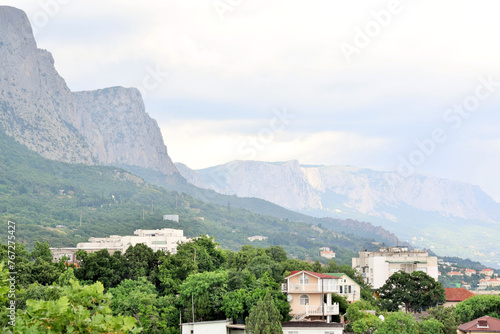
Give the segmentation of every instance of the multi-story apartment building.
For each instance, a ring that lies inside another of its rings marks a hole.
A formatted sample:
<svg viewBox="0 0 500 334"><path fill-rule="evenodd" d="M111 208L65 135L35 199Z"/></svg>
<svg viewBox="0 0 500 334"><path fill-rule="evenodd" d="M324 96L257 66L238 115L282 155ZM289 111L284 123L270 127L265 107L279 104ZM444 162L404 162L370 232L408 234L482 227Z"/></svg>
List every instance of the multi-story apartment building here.
<svg viewBox="0 0 500 334"><path fill-rule="evenodd" d="M290 275L285 278L286 283L282 284L282 292L287 294L287 298L290 304L291 310L290 314L294 319L299 320L307 319L310 320L322 320L326 318L330 322L331 316L339 314L339 303L332 303L332 293L337 293L339 290L339 283L340 277L324 274L307 271L292 271Z"/></svg>
<svg viewBox="0 0 500 334"><path fill-rule="evenodd" d="M110 255L117 251L124 253L130 246L134 246L138 244L144 244L156 251L167 251L173 254L176 253L178 244L191 241L183 235L183 230L180 230L164 228L155 230L144 230L140 229L135 231L133 236L126 236L112 235L106 238L90 238L88 242L78 243L76 248L51 248L55 262L64 256L70 259L68 262L73 263L76 261L75 255L78 250L84 250L90 253L96 252L103 249L107 249Z"/></svg>
<svg viewBox="0 0 500 334"><path fill-rule="evenodd" d="M416 271L421 271L438 280L438 268L437 257L429 256L428 251L418 250L411 250L407 247L389 247L387 248L380 248L379 251L371 252L367 251L359 252L359 258L352 258L352 267L362 274L366 281L376 289L384 285L387 279L396 272L401 271L409 273Z"/></svg>

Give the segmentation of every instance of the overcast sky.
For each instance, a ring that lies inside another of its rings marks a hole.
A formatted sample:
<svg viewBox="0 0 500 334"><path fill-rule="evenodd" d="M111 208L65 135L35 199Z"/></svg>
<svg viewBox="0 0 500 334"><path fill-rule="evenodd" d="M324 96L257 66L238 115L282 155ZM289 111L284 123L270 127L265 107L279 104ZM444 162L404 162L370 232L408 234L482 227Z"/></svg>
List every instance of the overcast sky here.
<svg viewBox="0 0 500 334"><path fill-rule="evenodd" d="M139 87L144 94L147 112L157 120L172 159L194 168L202 168L238 159L277 161L297 159L304 164L352 165L380 170L407 170L476 184L500 202L500 180L498 173L500 162L500 45L498 41L500 4L498 0L473 1L447 0L437 1L237 0L105 0L28 0L0 1L1 5L11 5L25 10L35 29L38 46L53 52L57 69L72 90L89 90L113 86Z"/></svg>

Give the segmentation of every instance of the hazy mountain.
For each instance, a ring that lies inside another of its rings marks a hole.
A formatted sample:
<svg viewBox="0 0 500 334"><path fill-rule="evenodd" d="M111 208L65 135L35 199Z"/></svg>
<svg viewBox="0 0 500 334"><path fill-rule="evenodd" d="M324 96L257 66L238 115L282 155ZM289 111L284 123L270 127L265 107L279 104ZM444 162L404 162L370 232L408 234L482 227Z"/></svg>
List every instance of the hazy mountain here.
<svg viewBox="0 0 500 334"><path fill-rule="evenodd" d="M226 164L196 171L187 171L184 167L180 171L189 182L193 181L198 185L224 194L260 198L296 211L313 215L365 220L378 224L414 244L431 248L442 254L458 254L484 261L498 261L500 233L500 204L496 202L478 187L460 182L419 175L403 176L396 172L382 172L348 166L304 166L295 161L276 163L249 161L234 161Z"/></svg>
<svg viewBox="0 0 500 334"><path fill-rule="evenodd" d="M53 56L47 51L38 49L27 16L23 11L10 7L0 6L0 61L1 65L0 80L0 129L34 151L49 159L73 163L116 165L134 165L159 171L167 175L178 173L169 157L158 125L145 111L142 98L138 90L115 87L96 91L72 93L55 69Z"/></svg>

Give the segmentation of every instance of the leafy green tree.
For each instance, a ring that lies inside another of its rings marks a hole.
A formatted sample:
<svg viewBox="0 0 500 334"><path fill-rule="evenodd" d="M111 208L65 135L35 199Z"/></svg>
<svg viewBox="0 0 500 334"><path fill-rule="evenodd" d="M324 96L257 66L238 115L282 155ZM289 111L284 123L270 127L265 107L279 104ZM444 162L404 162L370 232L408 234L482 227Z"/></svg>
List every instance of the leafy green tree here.
<svg viewBox="0 0 500 334"><path fill-rule="evenodd" d="M15 332L28 333L114 333L121 333L138 332L135 319L131 317L113 316L109 304L111 294L104 294L104 286L99 282L90 286L81 287L78 281L71 281L71 285L61 289L62 296L59 299L46 301L42 300L27 300L27 310L19 312L15 327Z"/></svg>
<svg viewBox="0 0 500 334"><path fill-rule="evenodd" d="M32 261L48 262L51 263L52 261L52 254L50 250L50 247L47 241L45 241L41 243L37 240L36 239L34 248L30 255Z"/></svg>
<svg viewBox="0 0 500 334"><path fill-rule="evenodd" d="M411 314L407 314L402 312L393 312L386 315L385 319L377 330L377 334L419 334L419 326L415 319L413 318Z"/></svg>
<svg viewBox="0 0 500 334"><path fill-rule="evenodd" d="M445 334L444 331L444 326L441 322L436 319L430 318L432 319L422 320L419 324L419 334Z"/></svg>
<svg viewBox="0 0 500 334"><path fill-rule="evenodd" d="M419 271L410 274L401 271L393 274L379 290L380 302L381 307L389 311L397 311L402 304L408 313L410 310L414 312L423 310L435 306L439 303L445 303L445 293L441 283L436 281L431 277L424 273Z"/></svg>
<svg viewBox="0 0 500 334"><path fill-rule="evenodd" d="M214 271L222 267L225 262L225 252L220 249L218 244L214 241L213 237L209 237L202 235L191 242L185 243L178 246L176 254L169 254L161 259L158 277L159 278L161 290L168 294L176 294L181 284L186 280L188 276L194 273L198 273Z"/></svg>
<svg viewBox="0 0 500 334"><path fill-rule="evenodd" d="M86 281L96 282L98 281L102 283L106 289L117 286L126 275L127 267L126 259L122 256L120 252L116 252L111 256L106 248L97 252L89 254L82 250L77 251L77 258L80 262L80 267L75 270L75 275L79 280Z"/></svg>
<svg viewBox="0 0 500 334"><path fill-rule="evenodd" d="M445 307L441 305L434 308L430 308L428 311L429 315L422 318L425 320L435 319L439 321L443 326L443 334L455 334L458 327L461 323L455 311L455 307Z"/></svg>
<svg viewBox="0 0 500 334"><path fill-rule="evenodd" d="M465 323L484 316L489 316L497 318L500 318L500 295L478 295L468 299L457 304L455 308L455 312L458 317L462 323Z"/></svg>
<svg viewBox="0 0 500 334"><path fill-rule="evenodd" d="M346 315L345 315L347 326L348 331L354 330L354 326L357 322L371 316L365 311L371 311L373 310L378 311L378 307L372 304L368 301L360 300L349 305L346 311ZM368 321L364 321L358 326L359 330L368 326Z"/></svg>
<svg viewBox="0 0 500 334"><path fill-rule="evenodd" d="M382 325L382 321L379 317L371 315L367 316L359 319L352 324L352 331L356 334L372 334L377 332L378 328Z"/></svg>
<svg viewBox="0 0 500 334"><path fill-rule="evenodd" d="M251 334L282 334L283 332L281 324L281 320L282 318L280 313L276 306L275 306L270 292L268 291L263 299L260 300L252 309L249 316L246 321L246 325L247 331Z"/></svg>
<svg viewBox="0 0 500 334"><path fill-rule="evenodd" d="M158 298L158 294L154 285L143 276L137 280L132 280L126 279L115 288L108 289L113 296L110 307L115 315L124 315L134 317L145 332L152 333L160 332L165 330L160 311L161 307Z"/></svg>
<svg viewBox="0 0 500 334"><path fill-rule="evenodd" d="M186 311L185 314L190 314L187 318L193 321L199 321L218 320L225 319L224 311L222 309L224 295L227 293L227 282L228 278L227 271L223 271L211 272L206 272L190 275L180 287L180 296L185 306ZM195 319L190 319L192 316L192 300L194 303Z"/></svg>
<svg viewBox="0 0 500 334"><path fill-rule="evenodd" d="M151 248L144 244L138 244L128 248L123 255L124 261L127 265L127 271L126 275L129 279L136 280L140 277L149 277L151 282L156 282L158 272L159 260L162 253L160 252L154 252Z"/></svg>

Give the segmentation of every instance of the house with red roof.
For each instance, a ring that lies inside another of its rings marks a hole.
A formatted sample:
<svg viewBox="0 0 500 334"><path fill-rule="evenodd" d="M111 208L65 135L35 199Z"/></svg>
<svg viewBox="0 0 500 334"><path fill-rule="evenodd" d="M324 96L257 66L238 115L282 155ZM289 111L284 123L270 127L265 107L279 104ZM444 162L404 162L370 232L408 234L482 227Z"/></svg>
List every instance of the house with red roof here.
<svg viewBox="0 0 500 334"><path fill-rule="evenodd" d="M500 333L500 319L495 318L487 316L482 317L467 323L463 324L458 327L457 334L475 333L488 334Z"/></svg>
<svg viewBox="0 0 500 334"><path fill-rule="evenodd" d="M287 294L287 300L289 301L291 309L290 315L296 320L324 320L331 321L331 316L339 314L339 303L332 303L332 293L338 293L339 289L339 283L340 277L331 275L307 271L292 271L290 275L285 278L286 283L282 284L282 292Z"/></svg>
<svg viewBox="0 0 500 334"><path fill-rule="evenodd" d="M472 269L466 269L465 271L465 275L469 277L473 275L477 275L475 274L477 273L476 270Z"/></svg>
<svg viewBox="0 0 500 334"><path fill-rule="evenodd" d="M463 288L445 288L446 301L444 305L446 307L455 306L460 302L472 297L477 295Z"/></svg>
<svg viewBox="0 0 500 334"><path fill-rule="evenodd" d="M486 268L482 270L479 273L479 274L487 276L493 276L494 272L493 269L489 268Z"/></svg>

